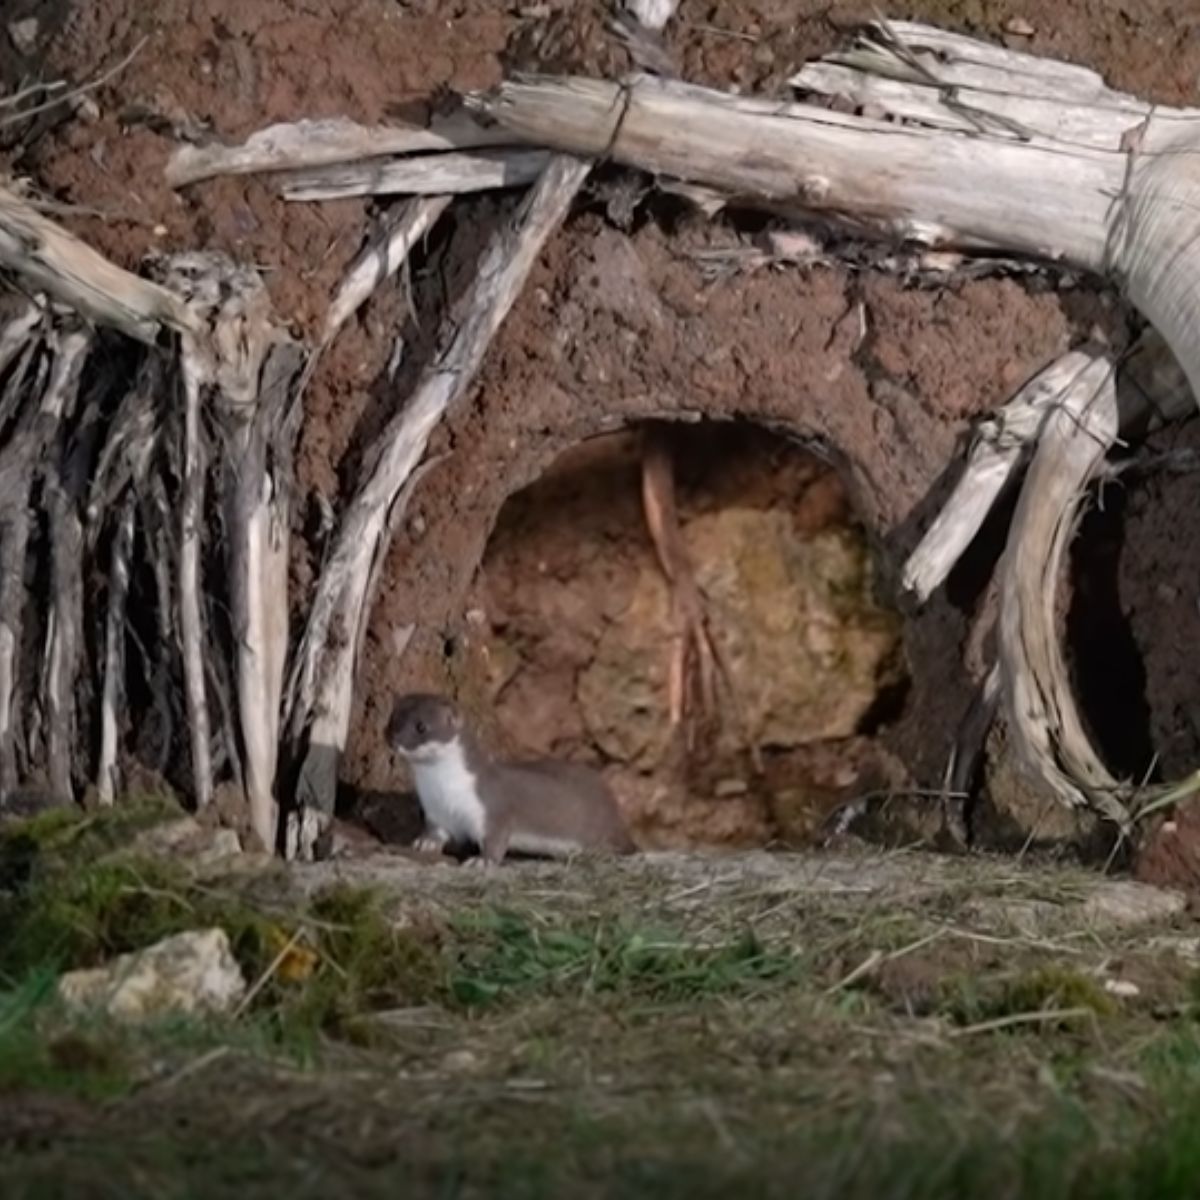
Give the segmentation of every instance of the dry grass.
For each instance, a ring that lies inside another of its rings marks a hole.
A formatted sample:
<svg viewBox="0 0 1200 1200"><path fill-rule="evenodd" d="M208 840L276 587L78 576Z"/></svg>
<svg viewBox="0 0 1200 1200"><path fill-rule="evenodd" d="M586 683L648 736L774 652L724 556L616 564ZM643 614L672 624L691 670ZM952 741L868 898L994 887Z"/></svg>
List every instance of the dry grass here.
<svg viewBox="0 0 1200 1200"><path fill-rule="evenodd" d="M253 977L269 976L238 1020L208 1027L175 1024L129 1036L100 1025L69 1024L45 1002L34 973L0 1010L0 1190L5 1195L389 1195L543 1195L1074 1196L1195 1195L1200 1159L1192 1131L1200 1112L1200 998L1183 916L1123 928L1096 918L1097 877L1056 867L895 854L852 858L663 856L617 864L523 865L488 873L386 860L309 868L289 878L157 879L154 888L241 929L260 920L307 939L320 964L302 979L277 978L278 940L255 949ZM29 1131L40 1120L56 1132L51 1142Z"/></svg>

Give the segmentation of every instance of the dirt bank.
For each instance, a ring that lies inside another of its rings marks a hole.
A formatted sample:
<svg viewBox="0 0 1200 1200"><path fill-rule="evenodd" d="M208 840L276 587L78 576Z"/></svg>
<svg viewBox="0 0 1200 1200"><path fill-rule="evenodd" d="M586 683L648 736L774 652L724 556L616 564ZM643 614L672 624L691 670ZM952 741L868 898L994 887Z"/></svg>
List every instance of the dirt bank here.
<svg viewBox="0 0 1200 1200"><path fill-rule="evenodd" d="M655 418L705 417L742 420L809 443L837 470L848 528L875 556L871 587L882 605L895 605L895 571L946 494L970 418L995 406L1032 372L1098 327L1119 346L1126 322L1094 292L1003 278L922 288L864 270L818 269L710 276L696 254L739 245L761 222L706 224L663 206L638 213L630 234L614 227L599 197L553 239L489 356L478 386L435 437L434 452L446 456L425 480L394 545L372 622L344 778L349 787L389 790L398 780L379 738L389 697L400 686L447 685L481 702L488 694L489 586L500 579L509 596L523 591L504 502L583 440ZM238 137L272 121L340 113L361 120L422 111L441 90L488 87L510 66L537 64L615 74L630 63L605 31L601 4L498 5L489 0L309 0L304 5L226 0L101 0L73 6L14 3L11 20L37 14L42 41L31 52L76 81L140 50L94 97L96 110L15 151L13 165L58 199L99 213L70 215L69 224L115 260L133 267L148 253L211 246L262 266L278 311L309 332L368 226L371 204L286 205L255 180L213 181L173 194L161 176L177 135ZM1105 546L1080 567L1111 600L1108 624L1085 622L1074 646L1081 660L1119 628L1128 632L1124 692L1146 736L1119 737L1123 715L1105 717L1090 659L1078 675L1107 751L1134 770L1150 750L1172 769L1196 758L1177 727L1200 699L1175 645L1195 610L1178 579L1200 537L1194 476L1132 479L1120 527L1099 531ZM405 392L448 301L469 283L475 254L511 198L490 196L460 203L413 264L420 323L410 319L400 285L384 289L342 333L307 394L299 467L303 497L293 581L301 599L319 560L317 502L344 499L365 441ZM1097 66L1113 84L1165 102L1197 103L1200 32L1173 0L1122 7L1091 0L1063 0L1051 19L1009 0L927 0L884 13L930 21ZM935 782L973 683L962 663L997 542L992 541L903 632L903 703L865 730L879 742L866 757L861 747L823 771L828 779ZM829 48L874 6L798 0L777 3L683 0L666 44L685 78L744 90L777 91L800 62ZM758 840L773 833L762 803L745 801L666 822L664 837ZM622 488L604 496L605 550L614 565L648 561L632 458ZM523 706L519 731L501 701L496 732L553 747L581 720L577 705ZM562 663L523 663L525 695L543 694ZM789 466L764 465L762 487L782 498ZM569 594L590 586L568 563L557 583ZM413 623L416 633L403 660L395 653L395 632ZM0 68L15 80L25 67L7 47Z"/></svg>

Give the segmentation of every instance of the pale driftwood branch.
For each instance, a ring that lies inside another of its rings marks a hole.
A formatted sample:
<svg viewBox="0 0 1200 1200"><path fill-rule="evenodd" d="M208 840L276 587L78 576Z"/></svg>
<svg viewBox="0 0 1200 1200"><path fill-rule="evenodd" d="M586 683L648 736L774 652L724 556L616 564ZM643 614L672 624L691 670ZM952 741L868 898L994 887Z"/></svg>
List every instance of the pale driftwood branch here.
<svg viewBox="0 0 1200 1200"><path fill-rule="evenodd" d="M1127 298L1143 313L1173 351L1187 377L1194 395L1200 399L1200 256L1200 131L1194 130L1187 138L1179 138L1157 154L1137 154L1132 162L1128 182L1116 206L1110 242L1111 269Z"/></svg>
<svg viewBox="0 0 1200 1200"><path fill-rule="evenodd" d="M71 796L74 792L72 762L76 744L76 687L78 682L84 630L83 563L83 528L75 498L64 475L70 468L66 462L54 465L44 480L49 523L52 598L47 636L45 678L44 682L47 768L51 789L59 796Z"/></svg>
<svg viewBox="0 0 1200 1200"><path fill-rule="evenodd" d="M104 635L100 713L100 744L96 774L97 797L101 805L113 804L118 784L120 723L125 693L125 626L130 579L130 566L136 529L137 497L131 488L122 499L110 556Z"/></svg>
<svg viewBox="0 0 1200 1200"><path fill-rule="evenodd" d="M1036 96L1053 102L1115 107L1143 105L1142 101L1109 88L1098 73L1089 67L1049 57L1037 56L919 22L889 21L869 24L850 49L831 52L824 61L863 63L866 55L872 56L862 68L905 81L927 82L925 71L931 71L947 86L994 93ZM904 48L901 56L892 51L898 42Z"/></svg>
<svg viewBox="0 0 1200 1200"><path fill-rule="evenodd" d="M20 694L19 668L23 634L26 596L24 566L32 518L28 505L35 470L78 393L82 371L93 340L90 334L77 328L64 334L50 333L46 343L53 356L53 367L39 401L31 401L17 430L0 454L0 507L4 512L0 548L0 793L9 793L18 783L15 710Z"/></svg>
<svg viewBox="0 0 1200 1200"><path fill-rule="evenodd" d="M419 240L429 232L450 203L450 196L429 196L411 200L387 215L378 233L367 245L351 265L331 304L323 327L320 344L327 347L341 327L378 287L399 270Z"/></svg>
<svg viewBox="0 0 1200 1200"><path fill-rule="evenodd" d="M245 761L245 779L254 827L266 850L275 850L278 828L278 807L275 793L284 682L290 630L290 608L288 584L293 450L300 412L293 385L301 356L299 346L278 342L263 367L259 380L259 403L232 467L231 516L231 584L238 652L238 703Z"/></svg>
<svg viewBox="0 0 1200 1200"><path fill-rule="evenodd" d="M34 329L44 316L42 309L31 301L21 300L17 312L7 320L0 334L0 374L3 374L16 358L31 342Z"/></svg>
<svg viewBox="0 0 1200 1200"><path fill-rule="evenodd" d="M468 112L461 111L435 120L427 127L398 123L368 127L343 118L319 120L308 119L273 125L256 132L239 145L179 146L165 168L169 185L177 187L220 175L239 175L288 170L299 170L390 155L471 149L511 142L511 134L479 124Z"/></svg>
<svg viewBox="0 0 1200 1200"><path fill-rule="evenodd" d="M1056 605L1064 555L1073 535L1081 500L1117 436L1119 418L1114 366L1104 355L1096 355L1068 382L1047 419L1018 502L1001 567L999 660L1006 721L1018 758L1066 805L1091 808L1126 829L1130 817L1120 797L1120 788L1093 750L1074 702L1058 631Z"/></svg>
<svg viewBox="0 0 1200 1200"><path fill-rule="evenodd" d="M1049 414L1061 403L1060 395L1094 356L1084 351L1072 351L1058 359L1032 379L996 413L985 418L976 429L964 471L946 503L904 566L901 583L923 603L940 587L982 527L988 515L1035 446ZM1118 389L1121 432L1148 428L1185 415L1196 405L1181 370L1159 335L1149 329L1129 359L1119 367Z"/></svg>
<svg viewBox="0 0 1200 1200"><path fill-rule="evenodd" d="M794 87L813 94L833 96L913 122L970 133L985 130L997 135L1122 152L1127 135L1144 126L1143 153L1152 153L1200 121L1200 109L1166 109L1108 87L1099 74L1087 68L990 46L974 39L918 24L895 22L868 27L849 49L834 52L821 61L805 65L790 81Z"/></svg>
<svg viewBox="0 0 1200 1200"><path fill-rule="evenodd" d="M179 521L178 601L180 642L188 717L193 785L196 807L202 811L211 801L214 787L211 741L211 725L205 675L205 633L201 592L201 531L204 507L206 462L201 429L201 391L206 375L204 357L196 337L186 333L181 339L181 363L183 395L183 487Z"/></svg>
<svg viewBox="0 0 1200 1200"><path fill-rule="evenodd" d="M559 225L587 175L590 165L568 156L555 156L522 204L513 226L500 231L492 240L480 264L476 282L452 323L453 336L424 372L410 401L387 425L373 451L370 473L346 511L334 547L319 581L289 686L290 728L295 741L308 732L309 755L341 754L349 725L355 650L359 644L374 561L386 552L388 520L406 482L424 454L430 434L447 409L470 388L488 346L509 311L547 237ZM332 807L332 795L319 799L319 807ZM332 646L330 635L336 625L337 635Z"/></svg>
<svg viewBox="0 0 1200 1200"><path fill-rule="evenodd" d="M163 326L178 331L195 329L195 318L180 300L162 287L118 267L6 189L0 187L0 267L23 275L34 290L42 290L96 324L111 326L140 342L154 344Z"/></svg>
<svg viewBox="0 0 1200 1200"><path fill-rule="evenodd" d="M1110 209L1124 183L1127 164L1123 154L1089 148L1027 144L988 132L975 136L848 115L815 106L736 97L693 85L643 76L621 84L586 78L523 77L507 81L492 95L471 97L471 103L523 140L582 155L606 156L631 167L712 187L776 211L826 214L867 232L934 245L999 250L1029 256L1064 260L1091 270L1105 267Z"/></svg>
<svg viewBox="0 0 1200 1200"><path fill-rule="evenodd" d="M527 185L541 174L551 157L549 151L524 148L500 148L469 153L445 153L344 164L290 173L280 179L280 191L286 199L293 201L329 200L362 195L450 195Z"/></svg>
<svg viewBox="0 0 1200 1200"><path fill-rule="evenodd" d="M222 498L225 515L229 605L235 643L233 681L236 698L225 724L237 727L243 783L255 832L268 850L275 847L278 819L275 786L283 679L288 640L289 605L287 588L291 447L295 435L293 377L300 355L273 317L267 292L256 271L238 267L221 254L180 255L172 263L173 284L212 331L203 344L185 344L185 375L209 390L217 429L223 443ZM238 745L229 745L230 760L238 760ZM195 645L195 633L184 636Z"/></svg>
<svg viewBox="0 0 1200 1200"><path fill-rule="evenodd" d="M996 413L987 417L978 425L964 472L951 495L905 565L902 576L903 586L924 602L945 579L970 544L1009 483L1015 470L1035 445L1049 411L1058 403L1063 392L1094 357L1080 350L1066 354L1039 373Z"/></svg>

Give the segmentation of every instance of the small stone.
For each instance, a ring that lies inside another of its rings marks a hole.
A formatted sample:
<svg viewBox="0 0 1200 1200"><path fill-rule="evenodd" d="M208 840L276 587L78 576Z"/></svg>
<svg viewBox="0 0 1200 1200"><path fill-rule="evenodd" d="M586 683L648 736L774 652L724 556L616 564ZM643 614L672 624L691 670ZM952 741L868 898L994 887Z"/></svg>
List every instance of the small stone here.
<svg viewBox="0 0 1200 1200"><path fill-rule="evenodd" d="M1035 27L1026 19L1020 16L1014 16L1007 21L1004 26L1005 31L1016 36L1027 37L1032 37L1036 32Z"/></svg>
<svg viewBox="0 0 1200 1200"><path fill-rule="evenodd" d="M90 96L76 96L70 100L72 108L77 119L89 123L94 123L99 120L101 114L99 106Z"/></svg>
<svg viewBox="0 0 1200 1200"><path fill-rule="evenodd" d="M168 1014L217 1014L231 1011L246 992L246 982L222 928L179 933L141 951L120 956L104 967L68 972L59 979L58 990L62 1001L72 1008L99 1010L118 1020L135 1021Z"/></svg>
<svg viewBox="0 0 1200 1200"><path fill-rule="evenodd" d="M718 780L714 788L714 795L720 799L736 796L745 795L749 789L745 780L734 778Z"/></svg>
<svg viewBox="0 0 1200 1200"><path fill-rule="evenodd" d="M1136 984L1128 980L1110 979L1105 981L1104 990L1108 993L1123 998L1130 998L1140 994L1140 990Z"/></svg>
<svg viewBox="0 0 1200 1200"><path fill-rule="evenodd" d="M29 55L35 49L40 28L39 22L36 17L30 17L12 22L8 24L8 32L13 45L18 52L24 55Z"/></svg>
<svg viewBox="0 0 1200 1200"><path fill-rule="evenodd" d="M478 1065L478 1057L471 1051L467 1049L459 1049L447 1053L442 1061L442 1068L447 1071L454 1072L460 1072L472 1070Z"/></svg>

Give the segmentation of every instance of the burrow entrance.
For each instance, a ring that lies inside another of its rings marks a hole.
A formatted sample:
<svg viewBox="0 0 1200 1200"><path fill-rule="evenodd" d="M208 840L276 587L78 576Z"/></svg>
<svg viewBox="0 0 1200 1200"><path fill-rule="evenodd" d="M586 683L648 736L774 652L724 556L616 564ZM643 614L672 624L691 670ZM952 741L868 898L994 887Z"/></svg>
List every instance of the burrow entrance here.
<svg viewBox="0 0 1200 1200"><path fill-rule="evenodd" d="M468 617L479 633L497 732L513 753L558 755L594 763L609 777L641 842L647 846L800 844L812 837L835 806L865 790L886 786L895 772L876 735L900 713L909 684L902 643L902 618L881 601L871 551L836 469L796 444L748 423L703 422L656 429L674 459L680 531L705 601L712 636L728 668L711 715L692 705L691 738L672 730L668 705L668 672L675 631L670 592L644 521L641 475L644 428L594 438L561 454L545 474L505 502L473 587Z"/></svg>

